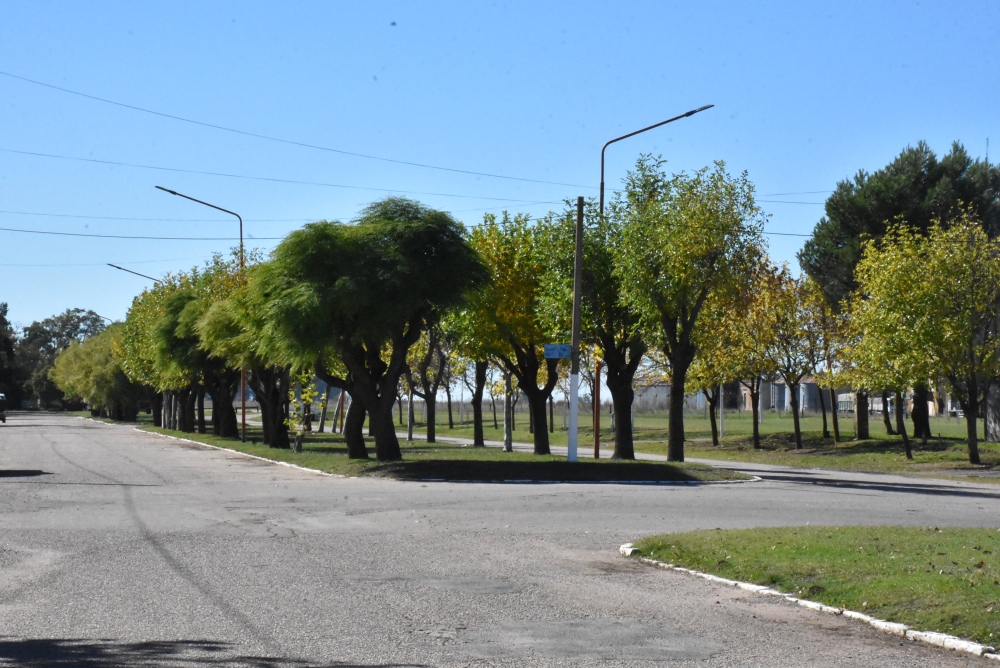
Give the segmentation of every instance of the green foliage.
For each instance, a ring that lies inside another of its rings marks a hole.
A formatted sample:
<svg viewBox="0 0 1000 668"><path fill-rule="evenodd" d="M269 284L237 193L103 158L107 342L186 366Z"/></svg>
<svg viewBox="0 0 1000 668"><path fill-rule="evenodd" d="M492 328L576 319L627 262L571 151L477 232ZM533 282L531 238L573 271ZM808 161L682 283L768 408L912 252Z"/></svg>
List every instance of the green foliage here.
<svg viewBox="0 0 1000 668"><path fill-rule="evenodd" d="M852 179L841 181L826 202L826 214L815 227L812 238L805 243L798 256L802 269L820 284L830 304L839 305L857 286L854 270L862 255L862 240L867 237L880 239L894 220L902 219L906 225L920 232L927 231L934 221L947 221L969 208L981 220L989 236L1000 235L1000 168L980 160L972 160L960 143L954 142L949 153L939 159L926 143L922 141L915 146L904 149L896 159L885 167L872 173L861 171Z"/></svg>
<svg viewBox="0 0 1000 668"><path fill-rule="evenodd" d="M80 399L88 403L91 409L104 409L110 414L121 414L124 409L127 419L133 419L137 404L145 395L145 388L130 381L123 372L116 358L116 352L121 343L122 325L115 324L98 334L86 339L81 343L74 340L68 348L58 355L50 372L51 379L67 397Z"/></svg>
<svg viewBox="0 0 1000 668"><path fill-rule="evenodd" d="M722 162L689 175L684 173L668 176L663 169L664 161L643 155L627 178L625 191L612 204L612 212L626 221L622 230L622 245L627 249L622 262L615 267L629 305L637 313L649 341L657 344L671 365L671 414L670 459L683 461L683 423L682 404L687 373L698 351L698 342L706 335L701 331L715 326L705 318L706 306L712 299L723 303L737 299L743 293L763 255L762 225L766 217L754 203L752 186L745 174L735 178L728 175Z"/></svg>
<svg viewBox="0 0 1000 668"><path fill-rule="evenodd" d="M461 227L448 215L403 198L389 198L366 208L353 225L325 222L312 223L290 234L273 252L271 261L258 268L250 278L248 299L259 319L260 339L268 349L289 359L318 361L334 353L343 365L354 392L376 424L374 431L379 458L399 458L399 451L392 425L391 407L409 348L427 326L438 321L445 311L461 303L467 291L486 279L481 263L466 241Z"/></svg>
<svg viewBox="0 0 1000 668"><path fill-rule="evenodd" d="M948 228L935 221L924 236L903 222L890 227L881 242L866 241L857 272L859 287L853 298L850 314L851 342L846 351L853 364L852 377L869 388L904 387L940 377L947 378L970 423L969 436L970 459L977 461L974 423L988 389L1000 374L1000 241L989 239L981 223L968 211L953 220Z"/></svg>

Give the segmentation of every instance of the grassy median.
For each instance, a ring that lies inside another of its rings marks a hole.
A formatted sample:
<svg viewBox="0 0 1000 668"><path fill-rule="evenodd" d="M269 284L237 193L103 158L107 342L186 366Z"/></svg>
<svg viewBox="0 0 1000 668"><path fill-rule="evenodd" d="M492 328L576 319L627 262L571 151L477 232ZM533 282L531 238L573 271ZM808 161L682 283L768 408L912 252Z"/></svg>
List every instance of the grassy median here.
<svg viewBox="0 0 1000 668"><path fill-rule="evenodd" d="M990 645L1000 642L1000 531L991 529L878 527L786 527L769 529L715 530L655 536L634 543L643 556L731 579L769 586L794 596L854 610L923 630L947 633Z"/></svg>
<svg viewBox="0 0 1000 668"><path fill-rule="evenodd" d="M342 435L312 432L305 437L301 454L260 444L261 434L258 428L248 429L247 442L204 434L186 434L145 425L144 430L182 438L339 475L352 476L374 476L413 480L507 482L618 482L625 483L714 482L749 479L744 474L700 464L687 463L675 465L656 462L596 460L582 459L575 463L567 462L565 456L539 456L522 452L507 453L496 447L481 448L445 443L429 444L423 441L401 441L403 461L379 462L374 459L354 460L348 458Z"/></svg>

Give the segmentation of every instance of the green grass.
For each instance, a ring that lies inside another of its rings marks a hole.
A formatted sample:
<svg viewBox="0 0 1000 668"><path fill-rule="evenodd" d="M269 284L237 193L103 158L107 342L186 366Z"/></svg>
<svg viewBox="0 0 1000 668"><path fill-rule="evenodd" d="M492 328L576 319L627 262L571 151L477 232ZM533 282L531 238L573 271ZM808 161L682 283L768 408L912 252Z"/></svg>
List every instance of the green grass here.
<svg viewBox="0 0 1000 668"><path fill-rule="evenodd" d="M792 433L792 417L788 414L767 414L761 424L762 448L755 451L752 446L752 417L747 413L726 413L725 434L719 447L711 446L709 421L702 412L685 414L685 457L865 472L888 472L1000 483L1000 444L979 443L982 466L969 465L964 420L931 417L932 432L939 436L924 444L911 440L914 456L913 462L905 459L900 436L886 436L880 415L871 417L870 431L874 438L854 442L852 419L840 417L842 443L823 438L821 416L802 417L803 449L795 451ZM636 452L666 456L668 416L663 413L640 413L636 415L635 446ZM579 441L582 452L591 452L593 440L592 414L580 417ZM472 438L472 425L457 424L453 430L440 423L436 426L438 437ZM606 414L602 428L601 451L605 457L613 450L614 444L609 420ZM561 417L556 415L556 431L549 434L551 445L566 445L567 431L561 428ZM518 416L521 428L514 430L514 440L531 442L532 436L526 428L524 416ZM491 414L485 426L485 439L502 440L502 430L493 429ZM425 434L425 425L416 424L415 434ZM906 425L912 431L912 422Z"/></svg>
<svg viewBox="0 0 1000 668"><path fill-rule="evenodd" d="M768 529L702 531L649 537L633 544L643 556L732 579L768 586L796 596L906 624L920 630L943 632L990 645L1000 641L1000 532L994 529L871 527L788 527Z"/></svg>
<svg viewBox="0 0 1000 668"><path fill-rule="evenodd" d="M913 441L914 461L905 460L900 436L885 436L880 416L871 417L871 433L877 437L863 441L854 441L851 420L841 418L842 443L821 437L821 417L805 416L802 420L804 448L795 451L792 436L792 419L787 413L766 415L761 425L762 449L753 450L750 435L753 423L748 413L726 413L725 435L719 448L711 446L709 422L702 412L685 415L686 457L865 472L886 472L1000 483L1000 444L980 443L981 467L968 464L964 421L939 417L931 418L932 432L941 436L924 445ZM637 413L636 418L635 447L637 452L666 456L667 416L662 413ZM472 440L472 424L456 422L453 430L447 426L447 412L439 409L437 431L439 439L455 438ZM580 417L579 439L581 454L590 454L593 441L592 414ZM513 436L515 441L531 443L526 415L518 414ZM562 428L562 419L557 410L555 431L549 434L551 446L567 445L567 431ZM610 456L614 443L606 414L602 431L602 457ZM489 441L502 441L503 432L493 428L492 415L488 410L484 437ZM312 434L310 440L340 442L341 436ZM406 448L422 458L424 444L418 441ZM350 475L368 475L355 472L357 465L335 465ZM416 439L424 439L425 425L417 423L414 430ZM263 448L261 456L277 457L270 448ZM315 467L325 470L330 464L321 459ZM140 415L140 424L149 424L150 416ZM258 426L249 437L260 439ZM405 426L397 425L398 431L405 431ZM258 416L251 414L247 419L256 420Z"/></svg>
<svg viewBox="0 0 1000 668"><path fill-rule="evenodd" d="M403 462L379 462L375 460L352 460L348 458L342 434L309 433L304 440L302 453L295 453L290 450L276 449L260 444L261 434L259 428L248 428L247 443L205 434L187 434L154 427L142 427L147 431L166 434L339 475L354 476L374 476L413 480L487 481L491 482L512 481L665 482L704 482L748 479L744 474L693 463L670 465L661 463L581 460L574 464L568 463L564 456L541 456L520 452L507 453L498 448L477 448L447 443L428 444L422 441L402 441L401 446Z"/></svg>

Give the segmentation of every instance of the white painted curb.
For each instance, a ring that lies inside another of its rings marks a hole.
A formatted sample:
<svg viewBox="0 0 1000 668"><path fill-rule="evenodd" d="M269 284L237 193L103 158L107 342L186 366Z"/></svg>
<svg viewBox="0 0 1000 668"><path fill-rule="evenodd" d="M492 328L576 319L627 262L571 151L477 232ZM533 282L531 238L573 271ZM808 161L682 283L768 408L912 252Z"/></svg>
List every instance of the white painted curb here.
<svg viewBox="0 0 1000 668"><path fill-rule="evenodd" d="M323 476L330 477L342 478L349 477L339 474L334 474L290 463L253 455L236 450L208 444L202 442L175 436L147 431L133 426L134 431L144 434L156 437L161 437L197 445L237 455L308 472Z"/></svg>
<svg viewBox="0 0 1000 668"><path fill-rule="evenodd" d="M830 606L816 602L797 598L764 586L731 580L642 556L637 555L638 551L630 542L620 546L619 551L625 557L637 556L641 562L660 568L687 573L712 582L736 587L762 595L782 597L803 607L833 615L839 615L865 623L880 631L917 642L984 657L1000 661L1000 656L993 647L965 640L943 633L919 631L900 623L895 623L871 617L863 613Z"/></svg>

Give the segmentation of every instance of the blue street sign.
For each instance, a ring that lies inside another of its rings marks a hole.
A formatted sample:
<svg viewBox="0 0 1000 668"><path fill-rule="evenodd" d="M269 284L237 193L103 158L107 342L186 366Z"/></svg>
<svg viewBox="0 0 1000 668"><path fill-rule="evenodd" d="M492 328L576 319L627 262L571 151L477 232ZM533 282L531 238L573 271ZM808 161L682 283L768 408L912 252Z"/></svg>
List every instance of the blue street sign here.
<svg viewBox="0 0 1000 668"><path fill-rule="evenodd" d="M555 358L556 359L569 359L572 355L572 348L571 344L544 344L544 357L547 359Z"/></svg>

